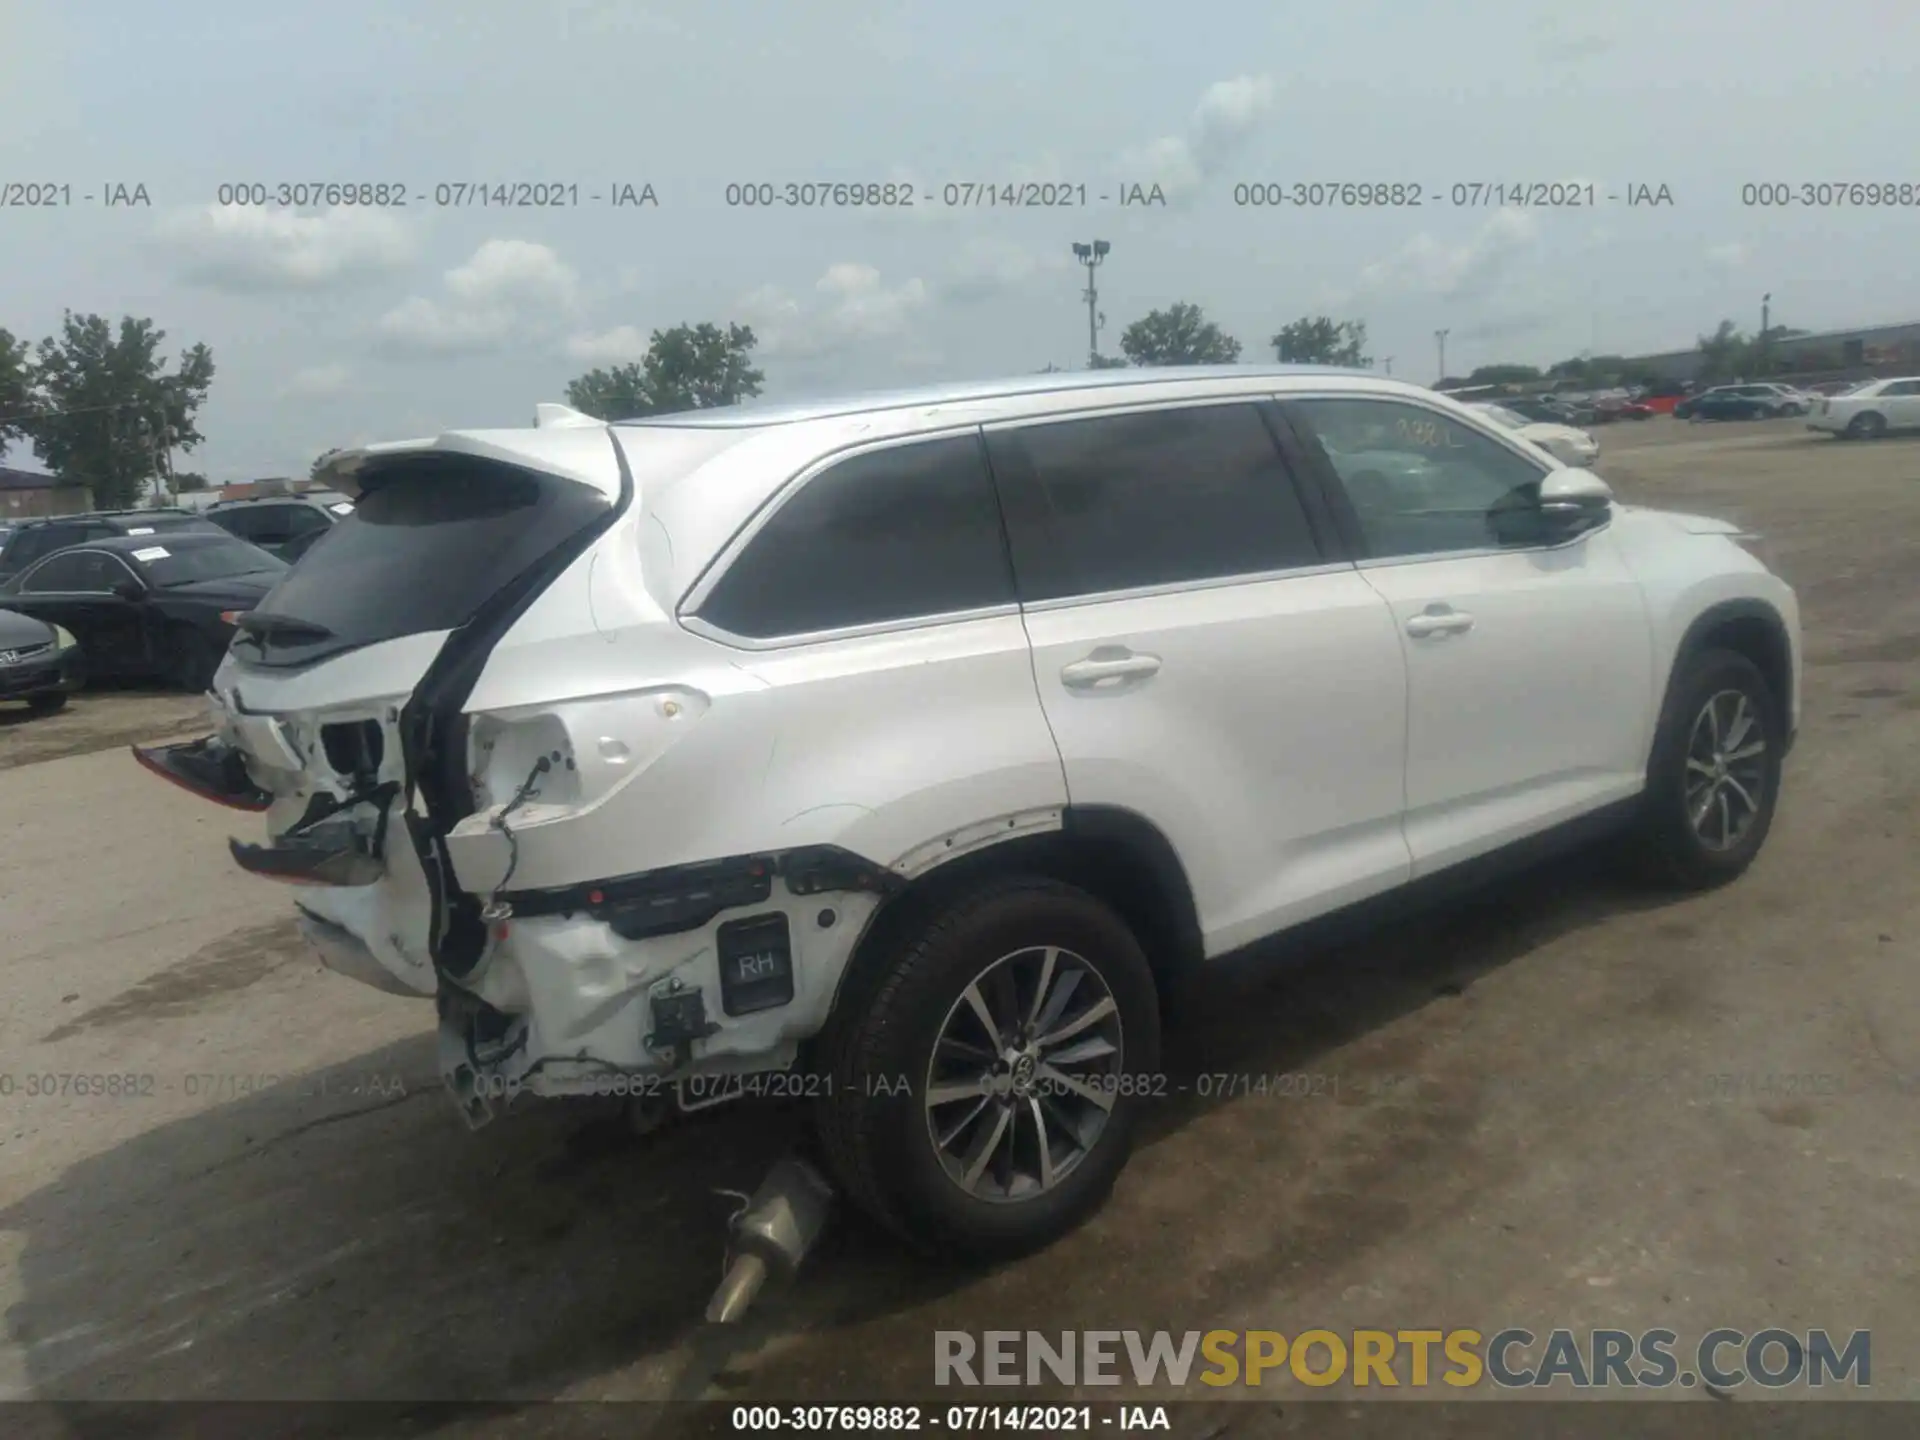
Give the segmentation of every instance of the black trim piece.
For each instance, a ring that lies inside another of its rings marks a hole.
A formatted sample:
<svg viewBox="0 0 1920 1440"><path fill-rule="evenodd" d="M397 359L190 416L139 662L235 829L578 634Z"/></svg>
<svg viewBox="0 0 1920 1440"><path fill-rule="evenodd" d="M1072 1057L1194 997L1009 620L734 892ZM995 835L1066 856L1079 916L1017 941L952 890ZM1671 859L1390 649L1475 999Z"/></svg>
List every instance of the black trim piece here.
<svg viewBox="0 0 1920 1440"><path fill-rule="evenodd" d="M1309 525L1324 562L1350 561L1359 557L1327 502L1323 484L1313 469L1314 461L1285 413L1271 400L1258 402L1256 407L1271 436L1308 520Z"/></svg>
<svg viewBox="0 0 1920 1440"><path fill-rule="evenodd" d="M497 644L541 594L625 514L636 492L631 468L615 434L607 432L621 479L620 497L598 520L588 524L495 593L445 642L402 709L399 724L408 799L417 789L427 813L418 825L409 804L408 828L437 900L430 950L436 968L456 979L470 973L484 949L486 931L477 898L460 889L444 844L445 835L475 808L465 765L469 722L461 710ZM543 478L570 484L585 483L534 471Z"/></svg>
<svg viewBox="0 0 1920 1440"><path fill-rule="evenodd" d="M1292 437L1301 459L1307 484L1316 491L1320 507L1331 518L1349 559L1355 561L1373 558L1357 515L1343 486L1306 416L1292 400L1278 399L1270 402L1269 416Z"/></svg>
<svg viewBox="0 0 1920 1440"><path fill-rule="evenodd" d="M384 863L361 847L350 827L335 826L332 836L320 831L300 841L262 846L229 839L230 853L237 864L249 873L285 881L336 886L364 886L376 882L384 873Z"/></svg>
<svg viewBox="0 0 1920 1440"><path fill-rule="evenodd" d="M811 846L785 852L735 856L557 887L507 892L500 897L518 918L584 913L608 925L622 938L634 940L700 928L723 911L766 902L771 896L773 875L782 875L790 892L799 895L854 891L888 894L906 885L901 877L869 860L834 846Z"/></svg>

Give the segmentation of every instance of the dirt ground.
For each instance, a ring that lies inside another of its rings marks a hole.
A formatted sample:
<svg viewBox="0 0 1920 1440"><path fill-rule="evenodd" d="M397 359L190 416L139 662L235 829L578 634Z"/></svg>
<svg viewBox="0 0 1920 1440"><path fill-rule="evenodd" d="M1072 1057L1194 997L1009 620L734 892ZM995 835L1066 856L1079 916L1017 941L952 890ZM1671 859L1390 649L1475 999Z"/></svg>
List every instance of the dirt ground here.
<svg viewBox="0 0 1920 1440"><path fill-rule="evenodd" d="M189 733L197 706L178 697L82 696L69 715L0 727L0 824L7 838L0 1043L0 1396L55 1398L955 1398L931 1389L935 1329L1497 1328L1872 1329L1874 1396L1920 1398L1920 1286L1912 1221L1920 1201L1920 951L1920 686L1920 442L1840 445L1785 422L1694 426L1663 419L1604 430L1601 470L1625 499L1728 517L1767 532L1802 600L1807 643L1804 728L1769 847L1744 881L1707 897L1657 900L1597 877L1584 856L1278 975L1242 964L1221 975L1173 1047L1176 1068L1329 1077L1318 1098L1166 1103L1096 1222L1038 1258L986 1274L929 1270L843 1217L793 1290L773 1295L729 1348L697 1324L718 1273L730 1190L751 1190L787 1135L779 1112L721 1112L641 1142L571 1106L536 1107L472 1135L437 1088L427 1004L385 996L322 972L296 945L285 891L241 875L224 854L229 816L142 775L124 752L130 738ZM130 1076L131 1094L62 1094L58 1076Z"/></svg>

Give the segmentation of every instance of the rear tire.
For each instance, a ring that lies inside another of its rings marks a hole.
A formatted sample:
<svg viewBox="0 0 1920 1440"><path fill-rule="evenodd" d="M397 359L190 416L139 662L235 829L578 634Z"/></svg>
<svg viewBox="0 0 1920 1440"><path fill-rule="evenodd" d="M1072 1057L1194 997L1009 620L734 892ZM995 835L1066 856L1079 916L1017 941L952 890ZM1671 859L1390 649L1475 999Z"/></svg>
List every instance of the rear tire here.
<svg viewBox="0 0 1920 1440"><path fill-rule="evenodd" d="M67 693L63 691L35 695L28 698L27 702L30 712L36 715L43 715L55 713L65 708L69 698Z"/></svg>
<svg viewBox="0 0 1920 1440"><path fill-rule="evenodd" d="M1756 665L1738 652L1714 649L1691 658L1674 682L1654 745L1642 813L1629 841L1635 866L1645 878L1669 888L1703 891L1734 880L1753 862L1769 833L1778 797L1785 730L1782 708Z"/></svg>
<svg viewBox="0 0 1920 1440"><path fill-rule="evenodd" d="M1082 890L1042 877L1015 877L990 883L951 904L893 945L881 976L834 1018L823 1044L827 1088L815 1118L824 1155L849 1199L913 1247L933 1255L992 1261L1030 1253L1076 1228L1102 1204L1129 1155L1134 1123L1159 1084L1159 1014L1153 975L1137 937L1110 908ZM989 1016L999 1032L996 1056L987 1042Z"/></svg>

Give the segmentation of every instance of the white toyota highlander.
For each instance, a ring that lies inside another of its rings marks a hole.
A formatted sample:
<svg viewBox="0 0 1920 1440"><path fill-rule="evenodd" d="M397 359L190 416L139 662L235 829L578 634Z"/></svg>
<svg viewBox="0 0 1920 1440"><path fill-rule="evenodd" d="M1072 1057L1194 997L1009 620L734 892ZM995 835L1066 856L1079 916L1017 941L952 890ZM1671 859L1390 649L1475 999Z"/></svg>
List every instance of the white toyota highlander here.
<svg viewBox="0 0 1920 1440"><path fill-rule="evenodd" d="M231 843L245 870L294 883L303 929L333 969L435 1003L445 1081L472 1124L521 1094L798 1095L837 1183L869 1213L921 1247L995 1257L1041 1246L1092 1212L1124 1166L1136 1120L1157 1093L1162 1003L1204 963L1310 921L1415 897L1609 833L1666 884L1705 888L1740 875L1765 841L1800 707L1799 608L1734 524L1615 503L1606 484L1431 391L1349 370L1238 366L1054 375L799 406L755 404L610 424L542 405L534 428L454 432L342 454L333 478L357 503L249 615L214 681L209 738L135 752L147 767L213 801L264 814L264 843Z"/></svg>

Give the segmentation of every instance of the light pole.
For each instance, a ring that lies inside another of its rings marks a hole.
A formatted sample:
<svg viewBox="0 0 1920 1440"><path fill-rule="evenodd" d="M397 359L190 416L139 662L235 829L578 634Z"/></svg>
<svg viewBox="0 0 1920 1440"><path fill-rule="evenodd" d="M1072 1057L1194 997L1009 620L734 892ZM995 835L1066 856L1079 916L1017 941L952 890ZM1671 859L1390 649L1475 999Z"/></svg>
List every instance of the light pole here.
<svg viewBox="0 0 1920 1440"><path fill-rule="evenodd" d="M1764 375L1770 371L1768 360L1771 293L1763 294L1761 323L1757 356L1760 373Z"/></svg>
<svg viewBox="0 0 1920 1440"><path fill-rule="evenodd" d="M1097 337L1102 318L1097 312L1097 291L1094 272L1110 251L1110 243L1097 239L1089 244L1074 242L1072 248L1075 259L1087 270L1087 286L1083 296L1087 303L1088 311L1090 365L1099 361Z"/></svg>
<svg viewBox="0 0 1920 1440"><path fill-rule="evenodd" d="M1444 380L1447 376L1445 357L1445 345L1449 330L1442 328L1435 331L1438 352L1440 379Z"/></svg>
<svg viewBox="0 0 1920 1440"><path fill-rule="evenodd" d="M1392 371L1393 357L1389 356L1384 358L1383 362L1385 374L1391 378Z"/></svg>

